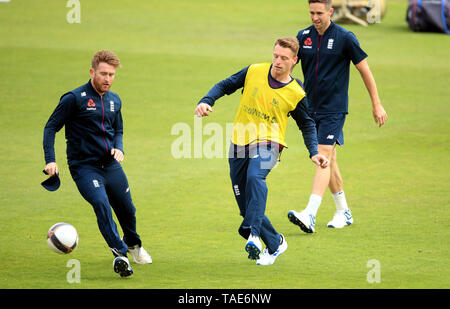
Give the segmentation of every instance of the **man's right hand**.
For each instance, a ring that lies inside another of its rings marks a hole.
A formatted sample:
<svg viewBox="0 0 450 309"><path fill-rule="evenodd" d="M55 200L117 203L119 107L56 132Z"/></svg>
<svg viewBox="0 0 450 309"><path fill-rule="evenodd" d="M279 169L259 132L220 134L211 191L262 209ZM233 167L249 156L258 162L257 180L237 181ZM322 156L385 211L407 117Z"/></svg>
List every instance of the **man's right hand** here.
<svg viewBox="0 0 450 309"><path fill-rule="evenodd" d="M59 174L58 166L57 166L56 162L51 162L47 164L44 170L48 173L49 176L54 176L55 174Z"/></svg>
<svg viewBox="0 0 450 309"><path fill-rule="evenodd" d="M381 104L378 104L374 106L372 111L375 122L381 127L387 120L387 114Z"/></svg>
<svg viewBox="0 0 450 309"><path fill-rule="evenodd" d="M213 111L211 106L209 104L203 103L199 103L201 104L198 104L195 110L195 112L196 116L200 117L207 116L210 114L208 113Z"/></svg>

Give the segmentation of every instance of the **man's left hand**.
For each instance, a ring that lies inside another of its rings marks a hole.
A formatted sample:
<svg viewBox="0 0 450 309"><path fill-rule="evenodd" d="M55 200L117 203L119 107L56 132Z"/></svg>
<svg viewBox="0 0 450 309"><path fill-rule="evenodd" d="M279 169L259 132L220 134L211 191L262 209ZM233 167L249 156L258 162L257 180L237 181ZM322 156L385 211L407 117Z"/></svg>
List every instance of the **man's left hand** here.
<svg viewBox="0 0 450 309"><path fill-rule="evenodd" d="M119 163L123 161L124 157L124 155L122 151L118 149L112 149L111 152L111 154L118 163L119 161Z"/></svg>

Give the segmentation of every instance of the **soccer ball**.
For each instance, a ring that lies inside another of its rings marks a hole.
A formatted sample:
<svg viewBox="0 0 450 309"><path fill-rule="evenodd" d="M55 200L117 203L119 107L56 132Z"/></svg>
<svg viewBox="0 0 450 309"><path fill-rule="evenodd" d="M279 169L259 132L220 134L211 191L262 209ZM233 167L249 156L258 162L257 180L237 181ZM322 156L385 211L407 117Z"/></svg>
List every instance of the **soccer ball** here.
<svg viewBox="0 0 450 309"><path fill-rule="evenodd" d="M55 252L61 254L67 254L72 252L76 247L78 243L78 234L75 228L71 225L67 223L61 222L62 223L57 223L52 226L48 231L47 236L47 242L50 248Z"/></svg>

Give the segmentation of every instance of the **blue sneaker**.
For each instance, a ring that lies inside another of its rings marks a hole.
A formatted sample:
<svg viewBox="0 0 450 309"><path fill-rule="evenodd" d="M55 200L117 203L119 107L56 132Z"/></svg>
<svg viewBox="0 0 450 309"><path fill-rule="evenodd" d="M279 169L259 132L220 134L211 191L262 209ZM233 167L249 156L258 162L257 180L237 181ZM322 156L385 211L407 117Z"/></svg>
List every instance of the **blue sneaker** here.
<svg viewBox="0 0 450 309"><path fill-rule="evenodd" d="M127 257L121 256L119 256L114 259L113 264L114 271L120 275L122 277L127 277L133 274L133 270L131 268Z"/></svg>
<svg viewBox="0 0 450 309"><path fill-rule="evenodd" d="M315 231L315 216L309 213L304 210L300 213L293 210L290 210L288 214L289 221L296 225L300 227L301 230L307 233L314 233Z"/></svg>
<svg viewBox="0 0 450 309"><path fill-rule="evenodd" d="M329 223L328 221L327 227L334 228L342 228L349 225L353 224L354 221L351 213L350 208L346 210L336 211L333 218Z"/></svg>
<svg viewBox="0 0 450 309"><path fill-rule="evenodd" d="M245 246L245 249L248 254L248 258L252 260L257 260L260 258L260 254L262 250L262 245L260 240L259 237L254 236L250 235L247 242Z"/></svg>
<svg viewBox="0 0 450 309"><path fill-rule="evenodd" d="M282 254L287 250L288 246L287 242L282 234L280 234L281 238L281 241L279 246L276 251L272 254L269 253L268 248L265 248L259 259L257 260L256 265L271 265L275 263L276 258Z"/></svg>

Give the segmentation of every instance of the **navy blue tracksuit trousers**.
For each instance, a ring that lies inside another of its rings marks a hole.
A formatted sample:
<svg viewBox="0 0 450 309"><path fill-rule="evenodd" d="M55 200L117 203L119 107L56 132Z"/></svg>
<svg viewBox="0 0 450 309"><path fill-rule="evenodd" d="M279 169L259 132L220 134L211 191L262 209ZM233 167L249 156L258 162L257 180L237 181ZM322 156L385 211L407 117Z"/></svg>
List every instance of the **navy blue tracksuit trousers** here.
<svg viewBox="0 0 450 309"><path fill-rule="evenodd" d="M110 163L103 165L96 165L88 164L73 166L69 167L72 177L76 183L79 191L85 200L91 204L97 217L98 226L105 240L115 256L119 254L126 256L127 254L128 246L141 245L141 241L139 236L136 231L136 225L135 208L133 204L127 178L120 164L113 159ZM112 209L113 209L123 231L123 241L120 237L116 224L113 219Z"/></svg>
<svg viewBox="0 0 450 309"><path fill-rule="evenodd" d="M281 240L280 235L275 229L265 214L266 204L268 191L266 183L266 178L272 168L276 165L278 158L278 147L267 144L259 144L252 147L238 146L231 144L229 155L230 176L236 200L240 210L240 215L244 218L242 223L239 228L239 234L247 240L250 234L260 237L267 247L270 254L276 251L279 246Z"/></svg>

